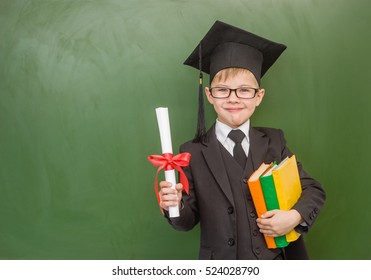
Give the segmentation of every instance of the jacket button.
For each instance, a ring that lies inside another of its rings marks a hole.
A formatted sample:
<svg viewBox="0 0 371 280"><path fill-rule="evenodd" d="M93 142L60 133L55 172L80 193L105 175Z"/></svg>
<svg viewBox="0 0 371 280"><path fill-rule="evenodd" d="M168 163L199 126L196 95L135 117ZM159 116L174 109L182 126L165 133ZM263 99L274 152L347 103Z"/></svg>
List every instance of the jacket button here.
<svg viewBox="0 0 371 280"><path fill-rule="evenodd" d="M232 238L231 237L228 241L228 245L231 246L233 246L235 244L235 240Z"/></svg>
<svg viewBox="0 0 371 280"><path fill-rule="evenodd" d="M257 236L258 235L258 231L256 230L257 229L253 230L253 236Z"/></svg>
<svg viewBox="0 0 371 280"><path fill-rule="evenodd" d="M228 214L233 214L234 212L234 208L232 207L228 207Z"/></svg>
<svg viewBox="0 0 371 280"><path fill-rule="evenodd" d="M312 212L311 212L309 216L309 217L312 221L314 219L316 215Z"/></svg>
<svg viewBox="0 0 371 280"><path fill-rule="evenodd" d="M247 184L248 180L248 178L243 178L242 180L244 184Z"/></svg>
<svg viewBox="0 0 371 280"><path fill-rule="evenodd" d="M260 247L256 247L254 250L257 255L259 255L261 252Z"/></svg>
<svg viewBox="0 0 371 280"><path fill-rule="evenodd" d="M256 216L254 212L252 210L250 213L250 217L255 218Z"/></svg>
<svg viewBox="0 0 371 280"><path fill-rule="evenodd" d="M252 198L251 194L249 194L248 193L247 198L250 202L252 199Z"/></svg>

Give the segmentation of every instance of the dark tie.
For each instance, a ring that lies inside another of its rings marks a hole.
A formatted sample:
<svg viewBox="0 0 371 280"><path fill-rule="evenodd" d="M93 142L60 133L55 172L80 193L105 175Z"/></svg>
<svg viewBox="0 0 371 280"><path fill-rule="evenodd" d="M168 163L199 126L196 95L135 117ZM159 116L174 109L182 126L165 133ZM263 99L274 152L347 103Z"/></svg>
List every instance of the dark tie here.
<svg viewBox="0 0 371 280"><path fill-rule="evenodd" d="M234 141L235 143L235 145L233 151L233 156L243 169L245 168L245 166L247 158L245 153L242 147L241 143L245 136L245 135L241 130L237 129L238 130L233 130L229 133L228 137Z"/></svg>

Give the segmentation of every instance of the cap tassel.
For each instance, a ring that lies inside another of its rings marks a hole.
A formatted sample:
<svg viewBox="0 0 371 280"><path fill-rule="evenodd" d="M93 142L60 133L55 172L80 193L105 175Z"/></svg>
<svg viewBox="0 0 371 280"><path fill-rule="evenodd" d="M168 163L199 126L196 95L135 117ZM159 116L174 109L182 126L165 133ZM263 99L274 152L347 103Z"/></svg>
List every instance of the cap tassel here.
<svg viewBox="0 0 371 280"><path fill-rule="evenodd" d="M201 42L199 45L199 66L200 72L199 77L199 81L198 102L198 113L197 128L195 137L193 141L194 142L205 142L206 140L206 133L205 118L204 105L203 82L202 65L202 61Z"/></svg>

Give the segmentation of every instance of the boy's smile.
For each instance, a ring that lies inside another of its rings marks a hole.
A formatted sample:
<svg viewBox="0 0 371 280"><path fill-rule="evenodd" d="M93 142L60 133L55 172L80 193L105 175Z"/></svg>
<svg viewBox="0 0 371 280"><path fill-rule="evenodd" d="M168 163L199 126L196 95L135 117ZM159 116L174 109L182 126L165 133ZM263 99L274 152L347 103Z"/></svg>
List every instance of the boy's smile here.
<svg viewBox="0 0 371 280"><path fill-rule="evenodd" d="M264 89L259 89L255 97L251 99L246 99L238 98L235 91L232 91L229 97L224 99L213 98L210 91L210 88L206 87L205 91L208 101L213 105L218 117L218 120L232 128L237 128L248 120L253 114L256 108L261 102L265 93ZM217 79L217 74L211 84L212 87L225 87L234 89L237 88L246 87L259 88L258 83L253 74L249 70L237 71L234 75L230 75L224 80Z"/></svg>

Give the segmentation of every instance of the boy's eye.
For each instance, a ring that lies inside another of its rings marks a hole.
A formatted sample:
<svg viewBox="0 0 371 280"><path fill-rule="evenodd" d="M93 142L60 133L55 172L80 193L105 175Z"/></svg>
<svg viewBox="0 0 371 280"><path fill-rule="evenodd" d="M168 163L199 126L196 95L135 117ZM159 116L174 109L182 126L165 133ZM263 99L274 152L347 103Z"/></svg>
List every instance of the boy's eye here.
<svg viewBox="0 0 371 280"><path fill-rule="evenodd" d="M239 91L240 93L245 94L246 94L254 91L250 88L240 88Z"/></svg>
<svg viewBox="0 0 371 280"><path fill-rule="evenodd" d="M229 91L229 89L227 88L216 88L217 92L220 93L228 93Z"/></svg>

